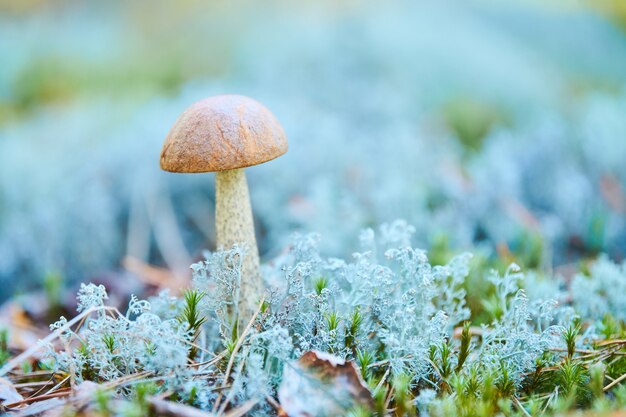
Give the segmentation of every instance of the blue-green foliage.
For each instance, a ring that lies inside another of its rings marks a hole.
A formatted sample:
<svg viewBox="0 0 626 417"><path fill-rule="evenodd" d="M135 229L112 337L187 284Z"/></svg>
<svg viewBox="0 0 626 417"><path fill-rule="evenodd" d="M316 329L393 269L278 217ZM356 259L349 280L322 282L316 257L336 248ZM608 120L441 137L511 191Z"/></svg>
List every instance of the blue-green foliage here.
<svg viewBox="0 0 626 417"><path fill-rule="evenodd" d="M493 298L485 304L492 317L480 330L480 337L473 337L469 325L461 326L472 316L466 302L467 277L472 272L471 257L466 253L453 258L446 265L432 266L425 252L411 246L414 228L402 220L382 226L378 231L367 229L360 236L360 250L349 260L322 257L317 248L320 237L314 234L295 236L289 252L263 267L270 286L256 320L242 341L243 328L237 328L237 300L244 250L237 246L221 252L206 253L206 259L192 266L194 289L205 296L178 300L165 293L149 300L131 299L127 313L122 315L104 305L106 293L102 286L83 285L78 296L79 310L90 316L79 330L70 331L64 318L51 327L60 330L67 347L79 341L79 347L50 352L55 367L70 373L77 380L109 381L143 371L200 408L211 409L218 397L215 387L223 384L227 363L232 362L227 396L232 405L252 399L260 399L259 413L270 413L271 409L265 402L266 395L275 395L286 363L309 350L325 351L365 366L360 373L375 385L386 368L392 381L405 381L408 397L415 387L423 392L416 400L405 397L406 405L413 401L421 409L445 407L449 398L438 399L451 390L461 389L472 398L471 390L482 390L492 385L493 394L484 393L483 398L505 398L523 391L538 366L560 366L568 350L562 335L574 317L572 309L546 297L529 299L522 288L524 274L513 264L501 275L494 271L486 276L493 290ZM193 318L201 332L193 331L182 318L191 299L195 300ZM464 327L460 340L454 336L454 328ZM192 367L189 358L200 364Z"/></svg>
<svg viewBox="0 0 626 417"><path fill-rule="evenodd" d="M495 274L490 277L490 281L495 285L495 295L498 300L497 304L500 309L496 317L490 326L484 326L483 340L479 355L478 363L494 372L505 369L512 380L519 388L524 378L525 374L535 368L538 358L552 349L562 346L561 335L564 329L562 324L567 324L571 319L569 309L559 308L556 301L550 299L530 301L527 297L524 290L520 288L524 276L517 265L511 265L503 276Z"/></svg>
<svg viewBox="0 0 626 417"><path fill-rule="evenodd" d="M550 250L545 261L558 264L573 250L592 253L602 249L614 256L624 251L624 217L618 206L607 203L601 184L609 179L618 190L626 181L623 166L626 100L623 86L625 37L594 13L580 9L563 15L533 3L512 11L501 5L486 7L400 1L386 6L364 3L349 8L327 4L310 20L312 7L259 10L218 8L204 14L171 2L177 19L168 35L155 42L162 24L153 13L144 13L123 2L109 2L102 8L58 6L66 18L60 26L55 8L37 8L30 13L0 16L0 100L0 279L5 285L32 285L49 271L78 282L117 265L124 255L165 263L175 269L189 265L184 252L211 246L212 177L208 176L176 176L158 172L159 149L176 116L193 101L212 94L239 92L259 98L278 116L290 139L290 151L286 156L248 171L256 220L263 226L262 253L277 254L294 230L323 233L322 253L345 257L353 250L352 237L363 227L403 216L415 226L422 248L444 231L453 247L469 248L475 241L506 242L515 250L530 227ZM475 129L448 107L486 108L489 121L470 150L457 140ZM140 26L118 17L128 14L146 19ZM180 61L180 44L196 52ZM138 45L159 44L154 56ZM38 28L31 36L21 36L25 27ZM218 69L206 67L207 63L220 63ZM523 215L526 208L536 222ZM569 249L570 237L578 244Z"/></svg>
<svg viewBox="0 0 626 417"><path fill-rule="evenodd" d="M610 314L616 319L626 322L626 263L617 264L611 261L606 256L602 256L591 265L589 275L577 274L574 278L571 285L571 292L576 310L582 317L598 320L602 319L606 314Z"/></svg>
<svg viewBox="0 0 626 417"><path fill-rule="evenodd" d="M408 372L417 382L427 377L430 371L427 359L429 348L443 342L454 325L469 317L469 312L464 305L464 291L461 287L468 272L468 255L463 255L452 260L449 265L432 267L423 251L408 246L413 229L404 222L399 221L381 228L380 238L376 239L372 229L364 231L361 236L362 252L354 253L350 262L332 258L323 260L317 250L318 235L297 236L289 256L277 263L273 274L285 274L286 287L274 289L270 307L274 314L268 325L277 324L288 329L293 337L296 355L311 349L331 352L339 356L355 358L355 351L383 351L386 359L390 361L395 372Z"/></svg>
<svg viewBox="0 0 626 417"><path fill-rule="evenodd" d="M192 337L186 326L174 318L160 317L151 311L152 307L150 302L131 297L126 315L122 315L103 305L108 296L103 286L87 285L82 284L78 296L78 310L86 313L92 312L78 332L73 331L64 317L49 327L53 330L59 330L66 345L66 350L55 351L50 344L48 351L55 369L60 369L70 373L78 383L85 380L100 381L112 381L122 377L145 371L158 375L164 379L167 386L179 390L183 389L193 375L187 365L187 357ZM71 345L70 341L78 345Z"/></svg>

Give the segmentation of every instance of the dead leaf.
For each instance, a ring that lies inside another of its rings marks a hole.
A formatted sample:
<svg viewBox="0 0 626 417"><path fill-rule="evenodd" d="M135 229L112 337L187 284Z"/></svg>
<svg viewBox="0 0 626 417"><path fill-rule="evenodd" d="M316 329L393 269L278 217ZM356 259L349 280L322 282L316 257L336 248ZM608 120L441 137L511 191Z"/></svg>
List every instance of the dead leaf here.
<svg viewBox="0 0 626 417"><path fill-rule="evenodd" d="M512 198L508 198L501 201L503 208L507 214L525 228L531 231L537 232L541 232L541 223L531 211L518 200Z"/></svg>
<svg viewBox="0 0 626 417"><path fill-rule="evenodd" d="M122 262L125 269L134 274L138 279L146 284L152 285L162 289L166 288L171 290L175 294L180 292L181 288L188 288L191 276L176 274L168 269L158 267L151 265L131 256L126 256Z"/></svg>
<svg viewBox="0 0 626 417"><path fill-rule="evenodd" d="M613 210L619 213L626 213L626 193L624 189L617 178L611 175L604 175L600 180L600 189L602 197Z"/></svg>
<svg viewBox="0 0 626 417"><path fill-rule="evenodd" d="M347 410L357 406L372 407L373 403L371 393L353 362L344 360L330 354L316 351L308 351L300 359L286 364L283 373L282 381L278 394L281 407L290 417L308 417L341 416L346 414Z"/></svg>
<svg viewBox="0 0 626 417"><path fill-rule="evenodd" d="M49 333L49 328L38 328L32 320L30 314L23 308L22 303L11 299L0 307L0 327L8 329L8 334L9 338L8 343L10 350L22 351L27 349L35 344ZM39 299L34 299L34 304L42 304Z"/></svg>
<svg viewBox="0 0 626 417"><path fill-rule="evenodd" d="M23 400L23 398L17 391L11 382L3 378L0 378L0 405L15 403Z"/></svg>

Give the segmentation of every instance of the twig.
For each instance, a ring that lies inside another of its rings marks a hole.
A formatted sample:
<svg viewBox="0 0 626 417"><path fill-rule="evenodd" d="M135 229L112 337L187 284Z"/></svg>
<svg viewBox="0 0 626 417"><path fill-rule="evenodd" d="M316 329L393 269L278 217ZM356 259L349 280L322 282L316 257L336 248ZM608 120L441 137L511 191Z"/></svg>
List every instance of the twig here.
<svg viewBox="0 0 626 417"><path fill-rule="evenodd" d="M56 374L52 371L45 370L47 371L35 371L24 374L24 373L20 374L16 373L13 374L11 378L13 381L17 381L25 379L31 379L37 377L52 377Z"/></svg>
<svg viewBox="0 0 626 417"><path fill-rule="evenodd" d="M271 405L279 414L282 410L282 408L276 399L274 399L271 395L267 395L266 398L267 403Z"/></svg>
<svg viewBox="0 0 626 417"><path fill-rule="evenodd" d="M287 413L277 401L271 396L267 396L266 399L271 406L275 409L277 417L289 417Z"/></svg>
<svg viewBox="0 0 626 417"><path fill-rule="evenodd" d="M100 385L106 389L121 386L128 384L137 380L141 380L146 377L153 375L153 371L144 371L132 374L121 377Z"/></svg>
<svg viewBox="0 0 626 417"><path fill-rule="evenodd" d="M63 397L68 396L72 394L72 390L68 388L62 391L58 391L54 393L50 394L46 394L35 397L29 397L29 398L12 403L8 404L4 404L4 407L9 408L13 408L17 407L21 405L29 404L40 401L55 398Z"/></svg>
<svg viewBox="0 0 626 417"><path fill-rule="evenodd" d="M47 380L49 381L42 381L32 382L13 384L13 387L17 389L20 388L30 388L45 387L49 385L55 384L55 381L51 380Z"/></svg>
<svg viewBox="0 0 626 417"><path fill-rule="evenodd" d="M193 366L198 367L199 370L202 367L208 366L212 366L224 358L225 354L225 350L212 359L207 361L195 363Z"/></svg>
<svg viewBox="0 0 626 417"><path fill-rule="evenodd" d="M574 351L575 353L592 354L598 354L602 352L599 350L589 350L579 349L575 349ZM568 350L564 348L552 348L549 350L553 351L558 352L568 352Z"/></svg>
<svg viewBox="0 0 626 417"><path fill-rule="evenodd" d="M50 394L54 392L69 379L69 375L52 387L46 394Z"/></svg>
<svg viewBox="0 0 626 417"><path fill-rule="evenodd" d="M392 399L395 392L395 388L393 387L390 388L392 389L389 389L386 400L385 399L385 404L384 408L387 409L388 409Z"/></svg>
<svg viewBox="0 0 626 417"><path fill-rule="evenodd" d="M626 339L617 339L615 340L607 340L601 341L596 344L599 346L605 346L619 344L626 344Z"/></svg>
<svg viewBox="0 0 626 417"><path fill-rule="evenodd" d="M608 391L616 385L625 380L626 380L626 374L623 375L616 379L605 387L604 387L603 391L607 392Z"/></svg>

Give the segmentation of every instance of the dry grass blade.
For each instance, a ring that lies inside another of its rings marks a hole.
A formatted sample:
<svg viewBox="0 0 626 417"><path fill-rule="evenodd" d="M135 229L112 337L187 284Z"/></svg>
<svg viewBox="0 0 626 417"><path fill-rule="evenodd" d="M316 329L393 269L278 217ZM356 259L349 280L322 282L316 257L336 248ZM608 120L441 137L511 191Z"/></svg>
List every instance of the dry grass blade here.
<svg viewBox="0 0 626 417"><path fill-rule="evenodd" d="M56 374L52 371L46 371L48 370L44 371L35 371L27 373L12 373L11 379L15 382L20 381L26 379L31 380L29 379L41 377L44 378L51 378Z"/></svg>
<svg viewBox="0 0 626 417"><path fill-rule="evenodd" d="M230 403L235 392L235 390L231 390L226 397L226 399L221 406L217 414L219 416L223 416L224 412L226 408ZM244 359L240 362L237 372L237 374L241 374L242 371L245 363L245 359L246 355L244 355Z"/></svg>
<svg viewBox="0 0 626 417"><path fill-rule="evenodd" d="M521 403L517 397L513 396L513 401L520 411L527 417L532 417L524 407Z"/></svg>
<svg viewBox="0 0 626 417"><path fill-rule="evenodd" d="M626 345L626 340L618 339L614 340L606 340L598 342L598 346L620 345Z"/></svg>
<svg viewBox="0 0 626 417"><path fill-rule="evenodd" d="M241 347L245 339L262 308L264 303L264 297L260 303L258 308L252 317L241 335L238 340L234 348L228 363L223 382L222 387L226 387L233 366L236 355ZM222 394L220 393L215 403L212 411L215 412L218 408L221 402Z"/></svg>
<svg viewBox="0 0 626 417"><path fill-rule="evenodd" d="M373 392L374 395L381 389L387 378L390 372L390 368L388 368L384 374L380 381L376 387Z"/></svg>
<svg viewBox="0 0 626 417"><path fill-rule="evenodd" d="M112 388L122 386L130 383L135 381L142 380L148 377L153 375L153 371L144 371L124 376L112 381L102 384L103 387L108 388Z"/></svg>
<svg viewBox="0 0 626 417"><path fill-rule="evenodd" d="M281 406L276 399L269 395L267 395L266 398L266 400L270 406L272 406L279 416L285 413Z"/></svg>
<svg viewBox="0 0 626 417"><path fill-rule="evenodd" d="M47 394L51 394L55 392L60 389L62 385L68 381L70 379L68 375L67 377L66 377L56 384L49 390L45 393Z"/></svg>
<svg viewBox="0 0 626 417"><path fill-rule="evenodd" d="M55 381L50 380L48 381L40 381L24 383L14 384L15 389L30 388L39 388L44 387L55 384Z"/></svg>
<svg viewBox="0 0 626 417"><path fill-rule="evenodd" d="M72 390L70 388L66 388L50 394L46 394L34 397L31 397L23 400L8 404L3 405L9 409L18 407L22 405L25 405L53 398L57 398L66 397L72 394Z"/></svg>
<svg viewBox="0 0 626 417"><path fill-rule="evenodd" d="M221 352L220 354L215 356L214 358L207 361L195 363L194 366L199 368L198 369L205 367L210 367L214 365L224 358L225 354L225 352Z"/></svg>

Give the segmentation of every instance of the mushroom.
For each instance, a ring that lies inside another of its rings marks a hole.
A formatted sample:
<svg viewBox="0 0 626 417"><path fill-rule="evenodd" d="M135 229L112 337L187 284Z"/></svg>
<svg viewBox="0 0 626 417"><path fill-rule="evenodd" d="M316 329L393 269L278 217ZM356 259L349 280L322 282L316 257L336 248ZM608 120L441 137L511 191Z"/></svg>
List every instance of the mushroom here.
<svg viewBox="0 0 626 417"><path fill-rule="evenodd" d="M263 290L263 285L248 188L244 168L260 164L279 157L287 151L288 143L283 129L273 114L260 103L248 97L237 95L221 95L204 99L193 104L181 114L167 135L161 152L160 165L163 170L178 173L193 173L216 172L216 238L218 248L229 248L236 244L244 245L247 251L242 261L242 271L239 300L239 323L245 323L253 314Z"/></svg>

